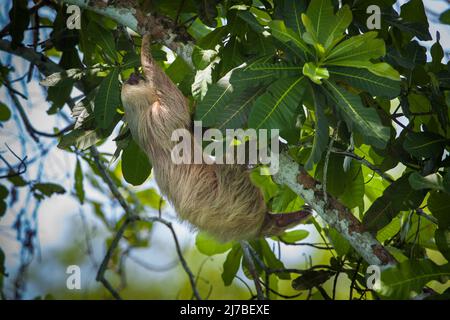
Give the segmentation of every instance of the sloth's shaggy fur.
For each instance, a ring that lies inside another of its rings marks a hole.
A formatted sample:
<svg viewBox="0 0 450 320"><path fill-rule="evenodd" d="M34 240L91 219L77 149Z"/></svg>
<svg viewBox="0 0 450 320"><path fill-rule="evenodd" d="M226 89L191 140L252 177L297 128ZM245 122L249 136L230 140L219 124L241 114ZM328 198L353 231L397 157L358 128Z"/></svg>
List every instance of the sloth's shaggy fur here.
<svg viewBox="0 0 450 320"><path fill-rule="evenodd" d="M141 61L145 79L134 76L123 85L121 94L127 121L133 137L151 160L156 181L161 191L169 200L180 217L222 241L247 239L280 234L284 229L308 216L310 212L307 210L289 214L281 219L274 219L275 215L269 213L260 190L252 184L245 166L240 165L200 164L174 164L171 159L171 150L179 142L171 141L172 132L176 129L184 128L190 131L191 120L186 99L175 85L152 58L149 52L150 37L145 35L142 42ZM191 135L191 145L193 149L201 148Z"/></svg>

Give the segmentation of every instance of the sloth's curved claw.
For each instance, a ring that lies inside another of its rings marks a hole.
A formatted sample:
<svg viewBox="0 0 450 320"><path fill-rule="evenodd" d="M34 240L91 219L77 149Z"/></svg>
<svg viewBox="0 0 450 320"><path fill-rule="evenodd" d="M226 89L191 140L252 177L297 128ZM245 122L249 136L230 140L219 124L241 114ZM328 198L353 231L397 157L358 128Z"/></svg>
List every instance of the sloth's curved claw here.
<svg viewBox="0 0 450 320"><path fill-rule="evenodd" d="M277 236L283 233L287 229L307 220L311 216L313 212L312 208L306 205L301 210L293 212L285 213L266 213L265 221L261 230L261 235L266 236Z"/></svg>
<svg viewBox="0 0 450 320"><path fill-rule="evenodd" d="M304 221L309 218L312 214L312 210L310 207L306 206L301 210L293 212L285 213L269 214L269 217L277 227L284 228L288 227L289 226L297 224Z"/></svg>

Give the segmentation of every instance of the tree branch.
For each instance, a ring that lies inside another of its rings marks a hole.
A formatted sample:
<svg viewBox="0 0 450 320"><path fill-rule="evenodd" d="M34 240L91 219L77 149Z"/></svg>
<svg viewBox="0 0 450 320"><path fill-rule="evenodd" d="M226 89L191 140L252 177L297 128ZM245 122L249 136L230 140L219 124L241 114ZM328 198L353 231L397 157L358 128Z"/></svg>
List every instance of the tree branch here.
<svg viewBox="0 0 450 320"><path fill-rule="evenodd" d="M389 253L370 233L366 231L361 223L349 210L330 195L328 195L328 205L324 201L324 194L322 186L319 182L312 177L289 156L281 152L280 157L280 170L274 177L275 182L286 185L291 188L294 192L305 200L317 213L326 223L334 228L345 238L349 241L352 246L363 258L368 263L374 265L386 265L395 263L394 259Z"/></svg>
<svg viewBox="0 0 450 320"><path fill-rule="evenodd" d="M89 10L99 14L110 18L120 24L142 35L146 32L150 32L153 34L153 29L161 30L160 21L162 20L170 22L170 26L164 26L163 30L163 35L159 35L161 41L164 45L172 50L184 60L193 69L192 54L194 48L193 43L189 42L185 43L181 41L174 41L180 37L186 40L188 36L186 32L180 32L180 28L177 28L176 23L165 17L148 15L141 12L135 8L128 8L109 5L105 6L103 1L75 0L59 0L63 3L76 5L83 9Z"/></svg>

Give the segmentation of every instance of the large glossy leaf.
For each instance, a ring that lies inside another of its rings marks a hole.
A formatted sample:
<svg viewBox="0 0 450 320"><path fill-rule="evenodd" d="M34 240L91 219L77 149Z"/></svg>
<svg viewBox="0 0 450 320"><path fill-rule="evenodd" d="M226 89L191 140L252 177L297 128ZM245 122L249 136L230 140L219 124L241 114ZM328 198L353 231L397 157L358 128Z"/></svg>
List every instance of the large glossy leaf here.
<svg viewBox="0 0 450 320"><path fill-rule="evenodd" d="M310 155L305 164L305 170L312 170L314 164L318 163L321 159L323 153L326 149L328 145L329 134L328 121L325 115L323 102L320 98L318 93L317 88L310 87L310 92L314 102L315 112L315 131L313 145Z"/></svg>
<svg viewBox="0 0 450 320"><path fill-rule="evenodd" d="M390 137L390 132L389 128L383 126L377 112L371 108L364 107L359 96L352 94L340 87L335 83L331 81L325 80L326 87L332 99L336 104L337 108L342 116L347 125L350 130L355 129L362 135L365 142L370 145L383 149L386 145Z"/></svg>
<svg viewBox="0 0 450 320"><path fill-rule="evenodd" d="M365 69L344 67L327 67L332 80L337 81L343 81L352 86L368 92L372 95L390 98L397 97L400 93L400 81L396 81L389 78L378 76L371 72Z"/></svg>
<svg viewBox="0 0 450 320"><path fill-rule="evenodd" d="M342 66L346 67L363 68L381 77L386 77L399 82L400 77L398 72L388 64L384 62L372 62L371 59L376 59L385 55L385 45L383 40L376 38L377 34L376 32L367 32L367 33L353 37L338 44L327 56L325 62L326 65Z"/></svg>
<svg viewBox="0 0 450 320"><path fill-rule="evenodd" d="M273 68L271 64L264 67L262 65L253 70L245 68L235 69L222 78L216 83L210 86L204 97L196 107L195 120L201 120L204 126L221 128L221 129L242 127L247 121L249 109L254 101L263 91L267 82L271 82L276 72L280 72L278 68Z"/></svg>
<svg viewBox="0 0 450 320"><path fill-rule="evenodd" d="M450 261L450 230L446 229L442 229L440 228L435 231L435 243L439 250L442 254L447 260L448 261Z"/></svg>
<svg viewBox="0 0 450 320"><path fill-rule="evenodd" d="M373 58L378 58L385 54L385 46L383 40L376 38L377 33L373 31L358 35L354 36L342 42L335 47L327 56L326 60L327 64L333 64L333 62L351 60L362 60L366 61Z"/></svg>
<svg viewBox="0 0 450 320"><path fill-rule="evenodd" d="M243 89L238 89L238 92L235 92L232 100L227 104L224 107L218 115L216 123L214 126L219 129L235 129L245 127L247 122L250 109L255 100L262 94L264 93L266 86L258 86L256 87L250 87Z"/></svg>
<svg viewBox="0 0 450 320"><path fill-rule="evenodd" d="M304 64L302 71L305 76L306 76L312 81L317 84L322 84L322 79L328 79L329 77L329 73L327 69L326 68L318 67L315 63L309 62Z"/></svg>
<svg viewBox="0 0 450 320"><path fill-rule="evenodd" d="M116 113L116 109L120 106L121 102L120 97L120 90L118 76L120 72L119 68L114 68L102 81L100 85L99 89L95 98L95 105L94 110L95 120L97 124L100 128L106 129L113 123L114 117Z"/></svg>
<svg viewBox="0 0 450 320"><path fill-rule="evenodd" d="M437 280L443 282L447 280L450 275L450 265L446 264L441 266L437 265L430 260L407 260L385 270L381 274L381 287L375 290L381 295L391 299L409 299L421 293L424 286L429 282L433 280Z"/></svg>
<svg viewBox="0 0 450 320"><path fill-rule="evenodd" d="M408 23L413 26L414 32L408 37L411 38L415 35L421 40L427 41L432 39L431 35L429 31L429 25L423 2L422 0L411 0L401 6L401 12L400 16L403 23L408 25Z"/></svg>
<svg viewBox="0 0 450 320"><path fill-rule="evenodd" d="M450 204L449 197L448 193L432 191L427 201L428 207L434 217L438 220L438 224L440 228L447 229L445 228L450 228Z"/></svg>
<svg viewBox="0 0 450 320"><path fill-rule="evenodd" d="M289 28L286 27L283 21L277 20L272 20L269 24L269 26L273 36L280 41L286 44L293 52L297 54L300 58L305 59L305 57L313 55L311 50L301 37L301 36ZM292 42L292 45L288 44Z"/></svg>
<svg viewBox="0 0 450 320"><path fill-rule="evenodd" d="M225 243L221 243L216 240L212 237L205 233L201 232L200 231L197 235L196 240L196 246L199 251L204 254L210 256L226 252L227 251L232 248L232 243L230 242Z"/></svg>
<svg viewBox="0 0 450 320"><path fill-rule="evenodd" d="M334 272L323 270L317 270L319 271L312 270L308 270L303 274L292 281L292 285L293 289L301 291L302 290L308 290L321 285L333 276Z"/></svg>
<svg viewBox="0 0 450 320"><path fill-rule="evenodd" d="M445 191L444 184L442 176L437 173L434 173L424 177L417 172L413 172L409 177L409 182L412 188L416 190L427 189L431 189Z"/></svg>
<svg viewBox="0 0 450 320"><path fill-rule="evenodd" d="M304 239L308 237L309 233L307 230L295 230L287 232L286 232L281 235L280 234L280 239L284 242L291 243L295 243Z"/></svg>
<svg viewBox="0 0 450 320"><path fill-rule="evenodd" d="M123 178L129 183L133 185L141 185L149 176L151 172L151 166L147 156L133 140L131 140L128 146L123 150L122 157L122 165L121 163Z"/></svg>
<svg viewBox="0 0 450 320"><path fill-rule="evenodd" d="M363 223L367 229L375 231L379 230L390 223L393 218L398 215L398 212L412 209L416 209L421 203L425 194L421 191L412 189L408 180L408 175L404 175L393 183L384 191L382 196L378 198L374 202L364 215L363 219Z"/></svg>
<svg viewBox="0 0 450 320"><path fill-rule="evenodd" d="M341 39L344 32L352 20L352 16L350 8L346 5L341 8L335 16L334 9L331 0L317 0L311 2L307 10L306 15L309 19L311 23L311 26L307 28L308 33L314 33L314 37L326 49L333 45L336 39L337 40Z"/></svg>
<svg viewBox="0 0 450 320"><path fill-rule="evenodd" d="M58 148L65 149L69 148L69 147L74 145L78 150L84 150L94 145L101 140L103 136L100 129L93 130L89 130L75 129L70 132L62 137L58 145Z"/></svg>
<svg viewBox="0 0 450 320"><path fill-rule="evenodd" d="M299 35L301 37L305 30L302 24L301 19L301 14L306 12L307 6L307 1L303 0L285 0L281 1L277 1L275 8L275 15L274 20L283 20L288 28L289 28Z"/></svg>
<svg viewBox="0 0 450 320"><path fill-rule="evenodd" d="M296 115L296 111L302 100L305 87L305 82L304 77L288 77L290 78L280 79L269 86L266 93L259 97L255 102L250 114L248 123L249 127L257 129L280 129L281 135L289 139L290 133L295 127Z"/></svg>
<svg viewBox="0 0 450 320"><path fill-rule="evenodd" d="M7 105L1 102L0 103L0 122L4 122L9 120L11 116L11 112Z"/></svg>
<svg viewBox="0 0 450 320"><path fill-rule="evenodd" d="M225 285L228 286L231 284L237 273L239 269L240 263L242 256L242 250L239 244L237 244L233 246L231 250L228 254L224 263L223 266L222 278Z"/></svg>
<svg viewBox="0 0 450 320"><path fill-rule="evenodd" d="M403 147L412 155L419 158L423 157L426 158L430 158L438 156L442 153L446 140L441 136L434 134L430 132L419 132L417 133L413 132L408 133L404 142Z"/></svg>

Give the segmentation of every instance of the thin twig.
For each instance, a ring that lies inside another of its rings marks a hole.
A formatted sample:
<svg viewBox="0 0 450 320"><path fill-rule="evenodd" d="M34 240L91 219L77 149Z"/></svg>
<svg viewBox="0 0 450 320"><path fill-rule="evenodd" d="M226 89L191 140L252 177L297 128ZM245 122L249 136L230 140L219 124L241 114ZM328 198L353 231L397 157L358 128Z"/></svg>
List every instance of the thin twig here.
<svg viewBox="0 0 450 320"><path fill-rule="evenodd" d="M352 300L353 296L353 290L355 286L356 279L359 271L360 266L362 262L362 259L359 259L356 266L351 282L349 297L349 300Z"/></svg>
<svg viewBox="0 0 450 320"><path fill-rule="evenodd" d="M118 292L116 291L105 277L105 273L107 269L110 260L114 251L118 245L120 240L122 237L128 225L138 218L135 216L129 216L123 223L115 235L111 243L103 260L97 273L96 280L102 283L105 287L112 295L115 299L120 300L122 299Z"/></svg>
<svg viewBox="0 0 450 320"><path fill-rule="evenodd" d="M253 278L257 295L257 299L260 300L265 300L264 294L260 283L258 279L259 277L257 272L256 269L252 255L249 248L251 246L245 241L240 241L241 246L243 250L243 255L248 267L249 271Z"/></svg>

